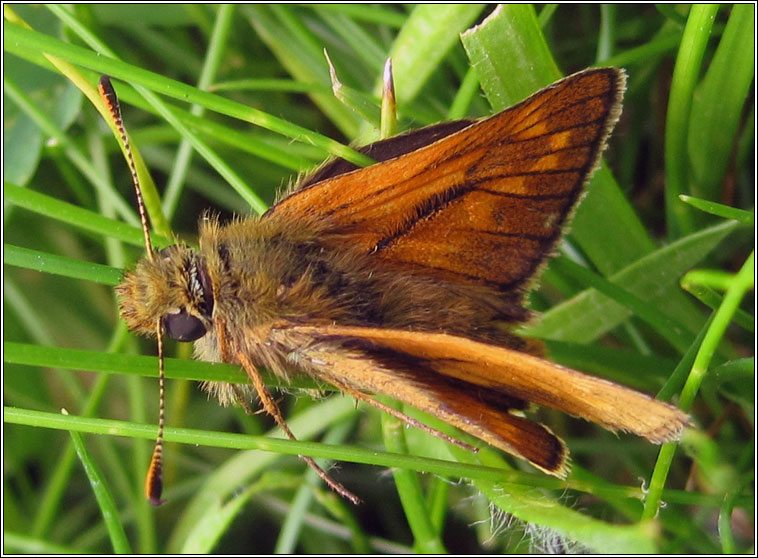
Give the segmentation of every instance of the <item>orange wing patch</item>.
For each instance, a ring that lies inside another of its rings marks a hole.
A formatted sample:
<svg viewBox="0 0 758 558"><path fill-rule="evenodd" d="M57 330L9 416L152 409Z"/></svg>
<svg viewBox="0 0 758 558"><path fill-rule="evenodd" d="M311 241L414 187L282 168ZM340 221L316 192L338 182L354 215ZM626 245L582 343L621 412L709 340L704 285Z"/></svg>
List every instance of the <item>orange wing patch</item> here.
<svg viewBox="0 0 758 558"><path fill-rule="evenodd" d="M561 235L563 223L575 205L600 156L606 140L619 114L626 76L620 70L609 68L580 72L542 90L516 106L415 151L360 170L361 184L355 184L355 173L346 173L303 188L273 207L270 215L291 218L310 216L329 223L328 232L335 234L337 244L351 243L391 264L451 281L485 283L505 291L517 288L531 277Z"/></svg>

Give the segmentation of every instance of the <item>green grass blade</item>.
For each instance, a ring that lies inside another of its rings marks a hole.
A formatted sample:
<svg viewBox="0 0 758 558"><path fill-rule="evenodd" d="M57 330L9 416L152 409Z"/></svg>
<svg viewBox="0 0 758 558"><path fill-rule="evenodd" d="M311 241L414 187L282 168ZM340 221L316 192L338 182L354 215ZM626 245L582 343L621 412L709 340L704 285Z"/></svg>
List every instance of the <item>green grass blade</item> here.
<svg viewBox="0 0 758 558"><path fill-rule="evenodd" d="M689 410L704 379L717 348L729 324L732 315L737 308L747 291L754 288L754 252L746 261L734 279L704 336L681 394L679 405L683 410ZM653 518L658 512L662 498L663 482L669 471L677 444L665 444L661 449L652 480L650 491L646 500L643 518Z"/></svg>
<svg viewBox="0 0 758 558"><path fill-rule="evenodd" d="M584 286L593 288L602 294L619 303L653 327L658 334L676 348L683 352L691 341L691 336L686 334L686 328L678 323L656 307L648 304L639 297L619 287L614 283L592 272L586 268L567 259L558 259L553 262L553 268L578 281Z"/></svg>
<svg viewBox="0 0 758 558"><path fill-rule="evenodd" d="M4 341L4 362L31 366L56 367L61 369L80 370L110 374L126 374L150 377L157 377L158 363L157 358L148 356L108 353L56 347L49 347ZM184 359L166 358L166 378L202 381L206 380L244 383L247 377L238 366L220 363L210 363ZM300 384L301 387L314 387L314 383L310 381Z"/></svg>
<svg viewBox="0 0 758 558"><path fill-rule="evenodd" d="M485 21L463 34L462 41L473 67L476 71L483 89L494 111L500 111L532 94L539 89L560 78L561 74L540 28L534 8L528 5L500 5ZM499 52L499 56L492 56L492 52Z"/></svg>
<svg viewBox="0 0 758 558"><path fill-rule="evenodd" d="M723 218L736 220L748 225L754 226L755 220L755 216L753 211L747 211L738 209L714 202L685 195L681 195L680 200L700 210Z"/></svg>
<svg viewBox="0 0 758 558"><path fill-rule="evenodd" d="M174 115L163 101L145 87L137 86L138 91L164 119L177 129L184 139L184 147L180 146L179 155L179 160L188 156L187 146L191 145L240 195L257 213L262 214L268 207L245 183L229 165L212 149L178 119ZM57 6L50 6L51 10L76 31L74 32L100 54L111 57L116 58L116 54L88 29L76 19L67 11ZM175 203L177 185L172 172L168 192L169 198L163 205L170 207ZM196 112L203 107L196 105L191 109Z"/></svg>
<svg viewBox="0 0 758 558"><path fill-rule="evenodd" d="M313 157L304 157L294 150L290 141L281 146L274 144L280 137L269 134L258 133L254 134L242 132L230 126L205 118L201 118L187 111L178 108L168 107L172 114L185 125L204 134L214 141L239 149L276 164L291 171L302 171L312 166L315 162L319 161L322 155L317 154ZM119 95L122 101L140 108L157 114L156 110L143 99L136 91L124 83L119 88ZM313 150L308 145L301 145L303 147Z"/></svg>
<svg viewBox="0 0 758 558"><path fill-rule="evenodd" d="M406 16L399 12L394 10L391 4L376 5L358 4L344 4L320 4L319 7L324 10L329 10L336 11L349 16L357 20L367 21L392 27L399 28L406 22Z"/></svg>
<svg viewBox="0 0 758 558"><path fill-rule="evenodd" d="M5 201L34 212L103 236L117 239L131 245L141 247L144 243L142 232L140 228L107 218L99 214L56 199L41 193L6 182L4 186ZM166 246L172 242L168 239L155 235L151 235L157 246Z"/></svg>
<svg viewBox="0 0 758 558"><path fill-rule="evenodd" d="M740 270L734 277L731 284L727 290L721 305L715 313L712 324L705 336L693 366L691 373L683 390L680 405L684 410L690 410L698 390L708 369L719 344L725 332L731 321L731 317L738 307L746 293L754 288L754 253L751 253Z"/></svg>
<svg viewBox="0 0 758 558"><path fill-rule="evenodd" d="M695 195L710 200L719 199L723 179L740 125L743 109L754 80L755 4L734 4L722 36L707 70L692 99L687 147L688 160L691 168L691 184L688 190Z"/></svg>
<svg viewBox="0 0 758 558"><path fill-rule="evenodd" d="M303 481L298 490L292 505L284 521L274 549L276 554L291 554L296 551L298 543L307 543L304 539L307 535L306 524L307 512L313 501L317 500L334 516L350 526L355 539L354 550L358 553L365 553L370 551L370 546L356 519L348 508L349 504L321 485L318 475L313 469L308 468L302 477ZM354 426L354 420L348 420L336 423L324 436L323 442L329 444L338 444L343 443ZM329 471L331 463L320 459L317 463L325 470Z"/></svg>
<svg viewBox="0 0 758 558"><path fill-rule="evenodd" d="M682 288L694 296L704 304L714 310L722 303L722 297L710 288L694 282L690 282L686 280L690 275L690 271L681 281ZM751 333L755 333L755 322L754 317L750 315L742 309L737 309L733 318L735 323L744 329Z"/></svg>
<svg viewBox="0 0 758 558"><path fill-rule="evenodd" d="M10 245L4 245L4 263L15 266L58 275L91 281L110 286L118 285L123 277L121 271L104 265L80 261L52 254L48 254L33 250Z"/></svg>
<svg viewBox="0 0 758 558"><path fill-rule="evenodd" d="M361 64L374 73L381 72L386 56L386 52L376 39L351 17L346 14L324 8L319 5L314 5L313 8L325 23L359 56Z"/></svg>
<svg viewBox="0 0 758 558"><path fill-rule="evenodd" d="M86 447L80 434L72 431L71 436L77 454L84 468L106 524L114 552L118 554L131 554L131 549L124 528L119 519L119 514L112 496L98 467Z"/></svg>
<svg viewBox="0 0 758 558"><path fill-rule="evenodd" d="M718 5L692 5L680 46L671 86L667 115L667 124L665 144L666 178L665 198L669 238L674 239L689 233L693 230L692 216L688 208L678 203L678 195L690 192L688 183L687 152L688 130L694 91L711 28L718 9Z"/></svg>
<svg viewBox="0 0 758 558"><path fill-rule="evenodd" d="M445 547L431 521L419 478L416 472L406 469L399 469L392 472L399 496L414 539L414 548L416 552L424 554L441 554L446 553ZM402 454L408 453L408 448L405 436L406 425L403 421L386 413L382 413L382 429L385 446L389 451ZM402 405L385 399L383 402L402 412Z"/></svg>

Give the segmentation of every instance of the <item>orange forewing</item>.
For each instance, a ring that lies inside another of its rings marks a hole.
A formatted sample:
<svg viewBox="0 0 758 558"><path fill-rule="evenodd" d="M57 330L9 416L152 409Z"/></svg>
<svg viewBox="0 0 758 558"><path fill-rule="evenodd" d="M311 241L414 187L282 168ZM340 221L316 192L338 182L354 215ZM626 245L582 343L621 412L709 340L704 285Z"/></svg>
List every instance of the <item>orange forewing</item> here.
<svg viewBox="0 0 758 558"><path fill-rule="evenodd" d="M357 343L369 352L402 355L406 362L415 362L420 369L426 369L437 375L462 381L471 386L476 386L556 409L592 421L612 431L628 431L644 437L657 444L677 440L690 418L680 410L637 391L567 368L519 351L442 333L421 333L402 330L356 327L332 325L321 327L294 327L287 330L317 339L355 345L358 339L366 343ZM477 405L467 413L477 414Z"/></svg>
<svg viewBox="0 0 758 558"><path fill-rule="evenodd" d="M297 340L291 347L291 355L316 370L319 377L348 393L381 393L432 415L459 429L511 454L525 459L543 471L564 478L569 470L567 449L562 441L543 425L525 418L521 412L526 406L523 400L513 397L506 390L482 387L449 375L442 375L437 367L445 358L455 358L456 346L450 345L444 351L445 356L434 354L434 343L444 338L454 341L463 339L445 335L372 328L331 326L321 327L289 327L271 333L271 339L281 339L283 344ZM522 353L505 350L504 358ZM461 352L460 357L476 358L471 353ZM371 398L361 396L361 400L375 404ZM478 366L490 366L487 361ZM407 348L403 346L405 341L410 341Z"/></svg>
<svg viewBox="0 0 758 558"><path fill-rule="evenodd" d="M284 218L314 218L325 224L338 243L349 243L375 254L390 264L453 282L489 284L505 291L517 288L530 279L561 235L562 225L576 203L619 114L625 79L621 70L608 68L584 71L560 81L520 103L488 119L474 123L427 146L370 167L308 185L275 205L267 215Z"/></svg>

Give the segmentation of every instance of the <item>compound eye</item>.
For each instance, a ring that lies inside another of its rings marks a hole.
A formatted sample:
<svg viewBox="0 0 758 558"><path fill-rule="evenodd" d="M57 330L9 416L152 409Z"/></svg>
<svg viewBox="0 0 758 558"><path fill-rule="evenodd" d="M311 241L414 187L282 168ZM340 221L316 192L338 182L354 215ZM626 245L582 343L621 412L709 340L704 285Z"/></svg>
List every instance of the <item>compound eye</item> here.
<svg viewBox="0 0 758 558"><path fill-rule="evenodd" d="M178 341L186 342L196 340L205 335L207 331L201 320L194 316L187 313L183 308L179 313L173 314L169 314L164 317L164 324L167 334L172 338Z"/></svg>
<svg viewBox="0 0 758 558"><path fill-rule="evenodd" d="M162 249L157 252L158 256L168 260L173 254L179 250L180 246L178 245L170 245Z"/></svg>

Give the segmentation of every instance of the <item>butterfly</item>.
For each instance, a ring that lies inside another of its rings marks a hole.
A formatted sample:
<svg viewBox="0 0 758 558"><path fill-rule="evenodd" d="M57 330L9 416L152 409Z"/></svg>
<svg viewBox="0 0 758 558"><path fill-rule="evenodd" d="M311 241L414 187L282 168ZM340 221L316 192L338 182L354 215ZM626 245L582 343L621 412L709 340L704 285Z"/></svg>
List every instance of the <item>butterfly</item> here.
<svg viewBox="0 0 758 558"><path fill-rule="evenodd" d="M342 160L331 161L292 188L263 215L223 224L210 213L200 219L198 251L180 243L158 251L152 250L138 186L137 191L148 253L117 287L122 318L134 332L157 337L162 362L163 333L179 341L194 341L197 358L234 363L243 367L252 384L206 383L205 388L225 404L246 402L253 393L290 438L295 439L258 372L261 366L284 378L303 373L451 442L472 448L378 401L373 394L384 394L429 414L552 475L563 477L568 473L568 451L563 441L545 426L525 416L531 404L547 406L596 423L612 431L629 431L658 444L678 439L690 418L673 406L617 384L543 360L540 344L514 335L513 329L531 317L523 300L555 248L594 171L620 113L626 77L622 69L602 68L582 71L550 85L520 103L489 118L442 123L387 139L359 149L377 163L362 169ZM146 483L146 492L153 503L160 503L161 434ZM114 91L105 77L99 86L125 142L126 138ZM303 457L330 487L355 502L357 498L307 457Z"/></svg>

